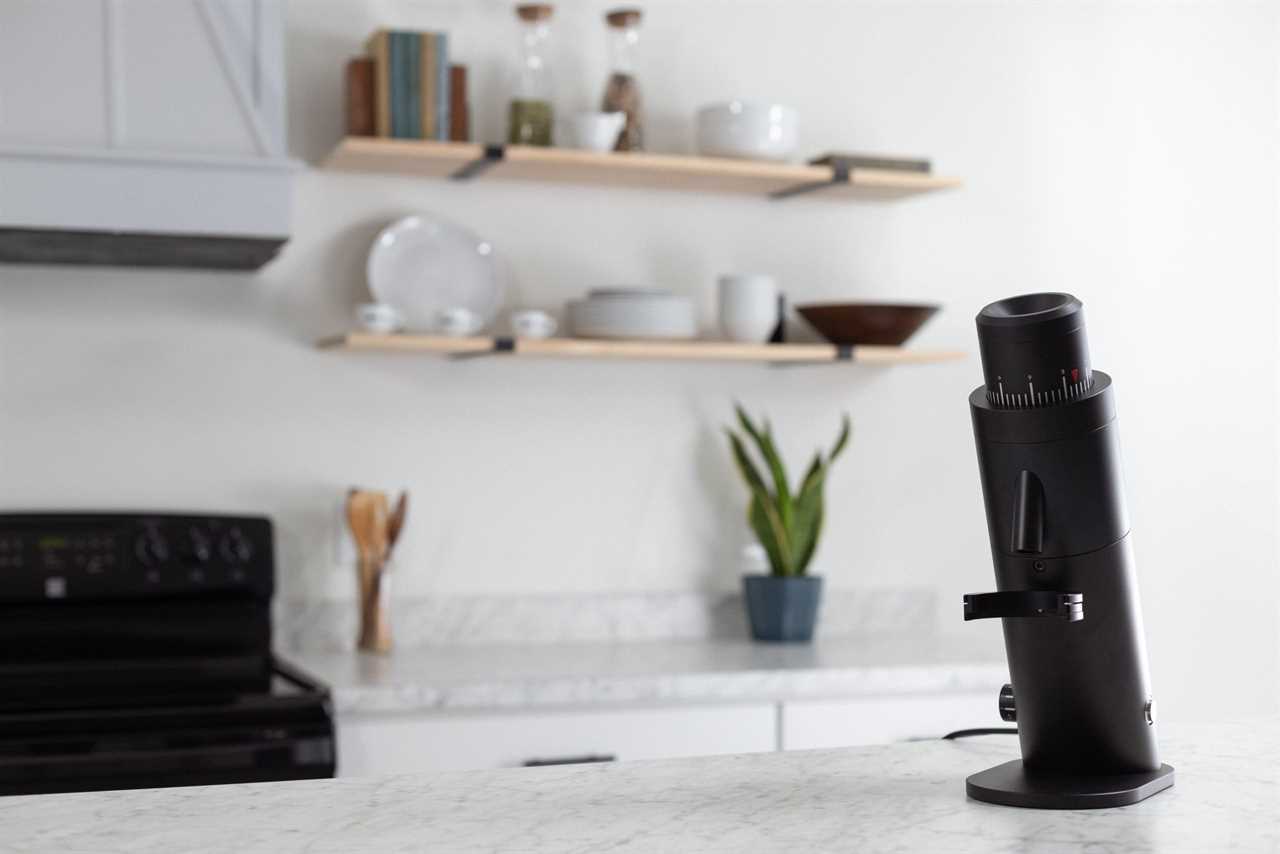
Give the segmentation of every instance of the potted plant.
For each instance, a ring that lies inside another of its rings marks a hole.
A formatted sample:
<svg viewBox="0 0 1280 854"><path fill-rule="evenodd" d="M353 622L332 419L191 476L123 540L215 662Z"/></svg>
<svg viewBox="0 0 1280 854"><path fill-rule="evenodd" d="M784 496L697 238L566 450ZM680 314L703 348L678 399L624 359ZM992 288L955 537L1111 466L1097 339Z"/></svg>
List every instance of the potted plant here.
<svg viewBox="0 0 1280 854"><path fill-rule="evenodd" d="M828 470L847 444L851 430L850 417L845 413L837 440L826 457L819 449L794 492L790 488L786 468L776 447L768 420L756 426L740 405L735 405L739 425L756 449L770 478L766 481L747 449L746 439L731 428L726 428L734 461L750 492L747 520L768 557L771 569L770 575L743 575L743 588L753 636L756 640L804 642L811 641L821 594L821 577L806 575L820 537L824 513L823 491Z"/></svg>

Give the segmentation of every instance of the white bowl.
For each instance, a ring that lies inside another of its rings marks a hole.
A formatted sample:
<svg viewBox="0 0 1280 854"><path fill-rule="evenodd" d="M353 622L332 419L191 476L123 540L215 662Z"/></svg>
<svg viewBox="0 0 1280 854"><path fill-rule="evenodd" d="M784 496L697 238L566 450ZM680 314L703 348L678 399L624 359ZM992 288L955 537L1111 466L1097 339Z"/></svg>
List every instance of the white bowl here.
<svg viewBox="0 0 1280 854"><path fill-rule="evenodd" d="M551 315L544 311L533 309L526 309L511 313L510 324L515 335L519 337L542 339L551 337L557 329L557 322Z"/></svg>
<svg viewBox="0 0 1280 854"><path fill-rule="evenodd" d="M566 140L562 144L557 137L557 144L565 145L569 147L599 152L608 152L613 150L626 120L626 114L622 112L579 112L561 121L561 132Z"/></svg>
<svg viewBox="0 0 1280 854"><path fill-rule="evenodd" d="M733 101L700 108L697 114L697 150L704 155L748 159L778 161L787 159L795 152L798 139L798 121L796 111L786 105Z"/></svg>
<svg viewBox="0 0 1280 854"><path fill-rule="evenodd" d="M364 303L357 306L356 311L357 320L365 330L375 333L391 333L401 330L403 322L400 312L393 306L383 303Z"/></svg>
<svg viewBox="0 0 1280 854"><path fill-rule="evenodd" d="M583 300L571 301L568 305L568 315L573 333L578 337L629 339L687 339L696 337L698 333L696 311L692 300L684 296L655 293L636 293L630 294L613 292L606 296L594 296Z"/></svg>

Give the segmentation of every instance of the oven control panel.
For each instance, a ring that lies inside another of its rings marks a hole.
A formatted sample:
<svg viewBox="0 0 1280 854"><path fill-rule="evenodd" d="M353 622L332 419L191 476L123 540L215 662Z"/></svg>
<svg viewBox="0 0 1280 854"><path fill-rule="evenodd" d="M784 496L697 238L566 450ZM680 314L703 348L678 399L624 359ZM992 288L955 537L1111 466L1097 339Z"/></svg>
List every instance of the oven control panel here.
<svg viewBox="0 0 1280 854"><path fill-rule="evenodd" d="M267 518L211 515L58 513L52 514L0 514L0 601L68 600L208 593L222 591L248 593L269 599L274 583L274 551L271 521Z"/></svg>

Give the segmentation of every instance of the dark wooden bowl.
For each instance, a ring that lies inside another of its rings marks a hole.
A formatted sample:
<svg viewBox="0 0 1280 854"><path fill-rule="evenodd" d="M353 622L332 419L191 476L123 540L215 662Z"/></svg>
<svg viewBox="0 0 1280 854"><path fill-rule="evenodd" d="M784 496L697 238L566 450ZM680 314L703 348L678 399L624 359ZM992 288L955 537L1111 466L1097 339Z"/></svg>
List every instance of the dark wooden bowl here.
<svg viewBox="0 0 1280 854"><path fill-rule="evenodd" d="M825 338L833 344L853 345L901 346L941 307L931 304L832 303L796 305L797 312Z"/></svg>

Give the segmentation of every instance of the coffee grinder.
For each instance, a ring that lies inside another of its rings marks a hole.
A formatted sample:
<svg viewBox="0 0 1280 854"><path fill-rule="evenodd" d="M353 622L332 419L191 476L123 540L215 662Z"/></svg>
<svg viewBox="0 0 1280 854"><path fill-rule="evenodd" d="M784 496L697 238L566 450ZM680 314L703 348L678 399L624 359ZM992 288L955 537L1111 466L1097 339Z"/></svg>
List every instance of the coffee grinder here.
<svg viewBox="0 0 1280 854"><path fill-rule="evenodd" d="M1017 721L1022 757L968 777L967 794L977 800L1012 806L1058 809L1111 807L1135 803L1173 785L1174 771L1157 757L1155 717L1120 468L1112 378L1091 368L1082 304L1068 293L1038 293L1002 299L983 308L976 319L985 384L969 397L998 592L964 596L964 619L1001 618L1011 681L1001 692L999 706L1003 719Z"/></svg>

